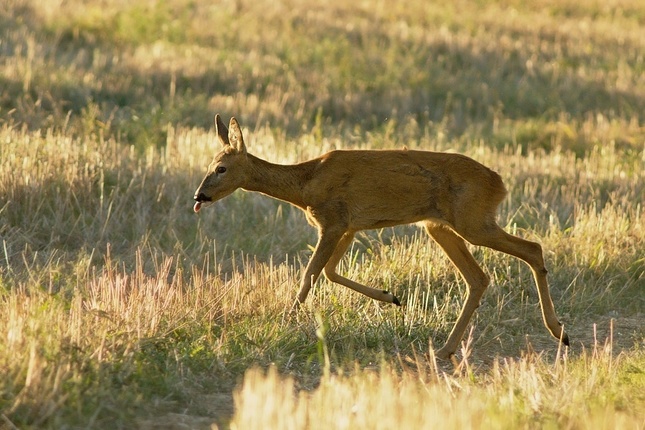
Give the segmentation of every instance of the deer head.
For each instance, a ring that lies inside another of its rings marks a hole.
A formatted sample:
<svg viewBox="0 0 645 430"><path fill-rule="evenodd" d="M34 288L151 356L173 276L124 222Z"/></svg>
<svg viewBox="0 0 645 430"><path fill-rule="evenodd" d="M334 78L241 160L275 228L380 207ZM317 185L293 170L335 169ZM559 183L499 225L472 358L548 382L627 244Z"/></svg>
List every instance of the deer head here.
<svg viewBox="0 0 645 430"><path fill-rule="evenodd" d="M248 166L247 152L239 125L235 118L231 118L228 130L218 113L215 117L215 126L218 139L223 147L210 164L206 175L194 195L195 204L194 211L198 213L202 206L209 205L216 201L225 197L244 185L246 181Z"/></svg>

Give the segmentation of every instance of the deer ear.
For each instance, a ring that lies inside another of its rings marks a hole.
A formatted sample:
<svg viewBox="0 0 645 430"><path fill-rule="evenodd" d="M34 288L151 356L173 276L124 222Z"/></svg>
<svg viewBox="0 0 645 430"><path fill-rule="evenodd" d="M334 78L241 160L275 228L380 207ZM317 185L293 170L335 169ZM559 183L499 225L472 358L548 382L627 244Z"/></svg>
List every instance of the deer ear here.
<svg viewBox="0 0 645 430"><path fill-rule="evenodd" d="M223 146L226 146L230 145L228 135L228 130L226 126L221 119L220 115L216 113L214 120L216 132L220 141Z"/></svg>
<svg viewBox="0 0 645 430"><path fill-rule="evenodd" d="M238 153L246 153L246 149L240 127L237 121L234 117L231 117L229 125L229 129L228 140L231 146L236 149Z"/></svg>

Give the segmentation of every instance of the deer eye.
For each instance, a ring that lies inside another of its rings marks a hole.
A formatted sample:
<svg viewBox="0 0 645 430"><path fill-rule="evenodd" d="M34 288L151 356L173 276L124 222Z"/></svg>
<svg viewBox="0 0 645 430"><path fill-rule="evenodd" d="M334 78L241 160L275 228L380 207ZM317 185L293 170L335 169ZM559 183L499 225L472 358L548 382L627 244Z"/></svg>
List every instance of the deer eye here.
<svg viewBox="0 0 645 430"><path fill-rule="evenodd" d="M219 174L225 173L227 169L223 166L219 166L216 170L216 173Z"/></svg>

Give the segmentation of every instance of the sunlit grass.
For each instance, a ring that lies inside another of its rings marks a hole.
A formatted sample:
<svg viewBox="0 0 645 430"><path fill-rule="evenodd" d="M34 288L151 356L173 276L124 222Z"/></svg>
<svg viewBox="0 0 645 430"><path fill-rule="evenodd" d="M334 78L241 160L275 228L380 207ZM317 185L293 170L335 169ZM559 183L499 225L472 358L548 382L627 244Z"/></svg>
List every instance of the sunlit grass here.
<svg viewBox="0 0 645 430"><path fill-rule="evenodd" d="M343 374L323 377L319 386L310 391L299 391L293 379L280 375L273 366L266 372L255 368L247 372L243 384L236 393L235 399L238 409L231 425L233 429L251 428L261 423L263 428L272 429L334 428L343 429L361 428L380 429L403 428L429 429L456 428L498 428L502 429L560 427L609 429L620 428L641 428L642 420L625 412L622 406L636 402L642 414L642 395L624 391L619 381L629 377L635 368L642 385L642 350L638 357L613 357L610 345L597 345L574 361L567 357L554 364L547 364L536 354L515 360L496 361L489 374L475 377L466 370L464 375L452 376L439 372L433 363L416 362L405 372L396 371L387 366L377 371L357 369L348 376Z"/></svg>

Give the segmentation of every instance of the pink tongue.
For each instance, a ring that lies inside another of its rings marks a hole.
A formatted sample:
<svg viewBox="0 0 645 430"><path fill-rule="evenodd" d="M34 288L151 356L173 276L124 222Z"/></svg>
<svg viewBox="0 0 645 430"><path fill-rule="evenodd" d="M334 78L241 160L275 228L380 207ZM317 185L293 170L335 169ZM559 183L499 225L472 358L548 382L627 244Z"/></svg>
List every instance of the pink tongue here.
<svg viewBox="0 0 645 430"><path fill-rule="evenodd" d="M194 206L194 212L197 213L200 211L202 203L200 202L196 202Z"/></svg>

